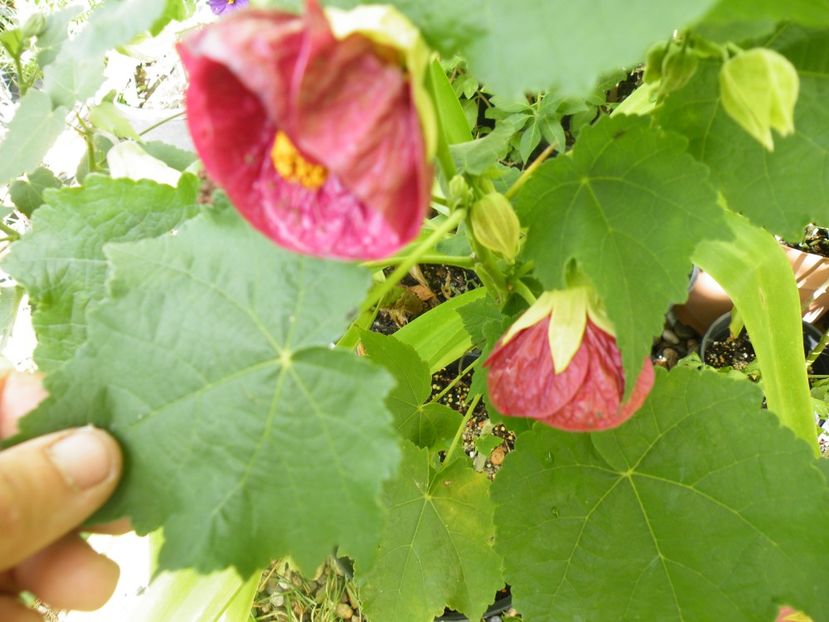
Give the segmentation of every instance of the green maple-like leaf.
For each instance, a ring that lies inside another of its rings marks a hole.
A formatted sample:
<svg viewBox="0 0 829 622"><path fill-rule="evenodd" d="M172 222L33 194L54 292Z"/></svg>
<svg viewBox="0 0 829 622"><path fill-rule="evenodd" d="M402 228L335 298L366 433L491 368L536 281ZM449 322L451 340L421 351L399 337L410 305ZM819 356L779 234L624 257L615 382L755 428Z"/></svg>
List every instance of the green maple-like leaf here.
<svg viewBox="0 0 829 622"><path fill-rule="evenodd" d="M520 95L527 91L555 87L562 93L587 94L603 73L640 62L649 46L658 41L667 39L672 31L692 22L701 16L714 4L714 0L697 0L681 2L655 2L651 0L636 0L623 3L612 3L601 0L584 0L575 3L568 0L494 0L478 8L484 28L484 34L475 38L463 50L475 75L497 92L507 95Z"/></svg>
<svg viewBox="0 0 829 622"><path fill-rule="evenodd" d="M391 336L386 336L375 333L363 332L361 339L369 358L385 367L395 379L398 385L387 396L386 403L394 418L395 425L400 435L421 447L431 448L442 442L452 438L460 422L460 415L449 407L439 403L424 404L431 394L431 376L428 364L419 357L413 347L398 340Z"/></svg>
<svg viewBox="0 0 829 622"><path fill-rule="evenodd" d="M791 60L800 75L800 91L794 114L795 133L786 137L774 136L774 152L767 151L730 118L721 105L718 79L719 63L702 63L696 75L686 87L672 95L656 115L663 127L684 134L690 140L689 151L712 169L712 179L719 187L731 208L744 214L756 223L790 240L798 240L808 222L829 223L829 167L825 161L829 148L829 108L825 105L829 95L829 31L809 32L789 26L778 34L771 46Z"/></svg>
<svg viewBox="0 0 829 622"><path fill-rule="evenodd" d="M15 115L9 123L4 139L0 144L0 185L38 167L42 159L64 128L67 109L62 106L52 110L52 102L46 94L36 90L31 90L21 100Z"/></svg>
<svg viewBox="0 0 829 622"><path fill-rule="evenodd" d="M197 178L188 175L183 177L178 189L147 180L137 181L90 176L83 187L46 192L47 205L36 210L32 220L32 232L13 245L10 255L3 263L3 268L27 289L35 309L33 321L38 337L35 359L41 370L49 372L70 358L86 338L85 314L88 306L104 296L107 264L103 249L107 242L131 241L168 233L199 210L196 204Z"/></svg>
<svg viewBox="0 0 829 622"><path fill-rule="evenodd" d="M636 416L616 430L592 434L570 434L539 426L518 437L517 447L495 481L497 548L504 554L507 579L512 587L516 606L528 620L660 620L760 622L773 620L779 604L787 603L820 620L829 619L829 605L822 580L829 569L829 536L821 527L829 513L829 487L809 447L780 425L774 415L760 409L761 392L746 380L734 380L712 373L678 368L669 374L660 372L650 398Z"/></svg>
<svg viewBox="0 0 829 622"><path fill-rule="evenodd" d="M787 0L783 2L776 0L720 0L706 16L704 22L709 23L750 22L757 21L776 22L786 20L795 22L808 26L829 26L829 0Z"/></svg>
<svg viewBox="0 0 829 622"><path fill-rule="evenodd" d="M512 97L520 97L527 91L555 88L561 93L587 95L602 75L626 66L632 67L644 58L646 50L655 42L667 40L672 32L697 20L715 4L717 0L686 0L682 2L660 2L653 0L630 0L624 3L614 3L603 0L492 0L485 2L477 0L388 0L418 26L429 44L447 58L459 52L468 60L475 76L497 93ZM377 0L329 0L325 3L345 7L375 3Z"/></svg>
<svg viewBox="0 0 829 622"><path fill-rule="evenodd" d="M726 227L712 187L708 183L708 171L685 152L685 139L651 128L645 119L624 116L605 120L584 130L570 156L557 158L543 165L517 195L515 205L523 224L529 226L524 254L535 262L535 273L547 289L563 289L568 266L573 259L592 280L603 299L617 333L627 379L636 378L655 334L661 332L666 308L686 297L691 254L700 239L725 236Z"/></svg>
<svg viewBox="0 0 829 622"><path fill-rule="evenodd" d="M494 526L492 522L493 506L489 496L489 481L482 475L475 473L464 458L457 460L437 474L432 466L429 452L404 442L402 463L398 476L385 487L385 501L389 512L375 564L364 576L365 586L361 589L362 601L367 615L373 620L393 620L397 622L431 622L446 606L462 612L470 619L478 620L503 584L500 558L493 549Z"/></svg>
<svg viewBox="0 0 829 622"><path fill-rule="evenodd" d="M165 543L160 555L161 568L193 567L204 572L234 564L245 576L274 558L290 555L309 573L339 544L356 555L371 557L381 525L380 486L392 475L400 455L384 400L392 382L386 372L368 361L329 346L345 329L371 282L366 271L354 265L302 257L283 251L249 227L233 210L227 209L188 221L177 235L106 247L111 266L110 295L88 314L88 340L77 356L49 378L50 399L21 423L26 436L89 422L109 429L122 444L127 464L122 484L97 521L127 515L140 534L164 526Z"/></svg>

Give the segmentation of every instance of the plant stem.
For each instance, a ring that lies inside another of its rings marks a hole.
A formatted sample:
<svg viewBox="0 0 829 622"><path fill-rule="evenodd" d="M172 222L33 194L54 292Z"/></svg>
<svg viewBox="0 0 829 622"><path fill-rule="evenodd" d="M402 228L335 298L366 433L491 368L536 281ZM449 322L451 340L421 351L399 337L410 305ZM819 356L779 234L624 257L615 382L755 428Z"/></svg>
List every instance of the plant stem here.
<svg viewBox="0 0 829 622"><path fill-rule="evenodd" d="M462 378L468 374L479 362L479 358L476 358L472 363L465 368L442 390L433 398L427 404L437 403L441 399L458 384Z"/></svg>
<svg viewBox="0 0 829 622"><path fill-rule="evenodd" d="M143 130L137 133L142 136L163 125L170 121L171 121L186 114L186 110L182 110L153 124Z"/></svg>
<svg viewBox="0 0 829 622"><path fill-rule="evenodd" d="M807 372L810 371L811 367L821 355L829 342L829 330L822 335L822 336L818 344L810 353L806 360L806 364Z"/></svg>
<svg viewBox="0 0 829 622"><path fill-rule="evenodd" d="M469 269L473 269L473 260L469 257L438 254L424 254L419 258L418 263L423 264L430 264L449 265ZM379 269L401 264L408 256L398 256L381 260L365 262L362 266L372 269Z"/></svg>
<svg viewBox="0 0 829 622"><path fill-rule="evenodd" d="M4 222L0 219L0 230L7 235L9 240L16 240L20 238L20 234L15 230L10 227Z"/></svg>
<svg viewBox="0 0 829 622"><path fill-rule="evenodd" d="M21 60L19 56L15 56L14 59L15 66L18 77L18 88L21 98L27 94L28 86L25 81L24 76Z"/></svg>
<svg viewBox="0 0 829 622"><path fill-rule="evenodd" d="M529 179L532 175L556 149L556 145L549 145L521 174L506 192L505 195L510 200L517 192Z"/></svg>
<svg viewBox="0 0 829 622"><path fill-rule="evenodd" d="M466 215L466 209L459 209L452 214L439 226L409 255L402 259L399 265L386 280L374 288L359 310L361 314L370 309L382 301L385 296L402 280L411 268L439 241L448 233L459 225L464 219Z"/></svg>
<svg viewBox="0 0 829 622"><path fill-rule="evenodd" d="M519 279L517 279L511 284L514 291L518 294L531 306L535 303L537 299L530 289Z"/></svg>
<svg viewBox="0 0 829 622"><path fill-rule="evenodd" d="M476 394L473 398L471 403L466 412L446 453L443 463L443 467L450 465L454 459L454 455L461 444L463 433L474 411L482 396L481 394Z"/></svg>

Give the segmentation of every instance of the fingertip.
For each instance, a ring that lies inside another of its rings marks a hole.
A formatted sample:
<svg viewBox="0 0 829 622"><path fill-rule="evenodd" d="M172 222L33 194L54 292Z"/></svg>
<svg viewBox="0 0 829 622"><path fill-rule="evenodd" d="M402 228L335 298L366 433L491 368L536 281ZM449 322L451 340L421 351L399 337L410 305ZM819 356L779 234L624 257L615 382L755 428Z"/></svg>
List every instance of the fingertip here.
<svg viewBox="0 0 829 622"><path fill-rule="evenodd" d="M120 575L120 569L116 563L95 551L77 535L69 535L18 565L14 572L15 582L23 588L30 591L52 608L91 611L98 609L106 603L116 588Z"/></svg>
<svg viewBox="0 0 829 622"><path fill-rule="evenodd" d="M114 490L120 477L122 465L121 453L116 441L102 430L89 427L60 432L30 440L0 453L0 531L4 536L0 541L0 570L11 567L75 528L104 503Z"/></svg>

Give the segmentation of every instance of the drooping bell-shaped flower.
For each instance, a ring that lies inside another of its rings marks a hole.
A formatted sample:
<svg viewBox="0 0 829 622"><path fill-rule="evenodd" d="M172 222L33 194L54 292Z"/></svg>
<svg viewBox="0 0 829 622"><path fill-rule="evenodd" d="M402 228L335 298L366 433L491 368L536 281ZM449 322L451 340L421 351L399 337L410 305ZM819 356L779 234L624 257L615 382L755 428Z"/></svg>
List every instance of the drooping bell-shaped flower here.
<svg viewBox="0 0 829 622"><path fill-rule="evenodd" d="M616 427L631 417L642 404L653 386L655 370L647 358L628 399L624 401L625 381L620 352L610 323L605 316L592 289L583 285L565 290L546 292L514 323L497 344L485 363L489 396L496 408L505 415L535 418L552 427L572 431L593 431Z"/></svg>
<svg viewBox="0 0 829 622"><path fill-rule="evenodd" d="M235 207L258 229L283 247L306 254L351 259L369 259L387 256L417 236L430 199L435 131L434 113L423 85L428 53L415 28L390 6L363 6L348 12L330 9L323 13L316 0L310 0L302 17L277 11L241 10L187 38L178 48L190 80L186 101L191 136L208 174L224 188Z"/></svg>

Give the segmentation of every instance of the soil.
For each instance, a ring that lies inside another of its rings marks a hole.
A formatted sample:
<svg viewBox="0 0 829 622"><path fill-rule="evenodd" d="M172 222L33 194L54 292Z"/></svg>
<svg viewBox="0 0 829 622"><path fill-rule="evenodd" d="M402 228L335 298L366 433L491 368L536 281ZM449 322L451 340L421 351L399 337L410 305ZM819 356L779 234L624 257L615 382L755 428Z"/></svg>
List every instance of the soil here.
<svg viewBox="0 0 829 622"><path fill-rule="evenodd" d="M739 371L743 371L755 360L756 355L746 333L742 332L736 337L729 335L723 340L716 340L707 345L704 360L706 364L717 368L730 367Z"/></svg>
<svg viewBox="0 0 829 622"><path fill-rule="evenodd" d="M481 286L481 283L474 271L449 266L424 264L414 267L395 290L396 295L385 301L371 327L372 331L388 335L427 311L448 299ZM392 272L393 268L387 268L385 272L387 276Z"/></svg>

